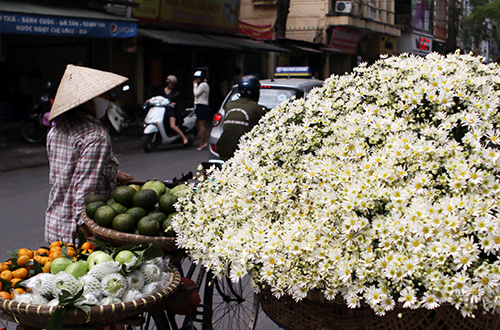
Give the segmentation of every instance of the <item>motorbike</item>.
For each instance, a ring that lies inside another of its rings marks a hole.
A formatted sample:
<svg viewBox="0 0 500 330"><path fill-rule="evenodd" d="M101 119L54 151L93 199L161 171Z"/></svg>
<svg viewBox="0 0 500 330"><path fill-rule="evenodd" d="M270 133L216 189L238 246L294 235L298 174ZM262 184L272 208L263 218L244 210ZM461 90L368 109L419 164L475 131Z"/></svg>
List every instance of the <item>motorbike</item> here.
<svg viewBox="0 0 500 330"><path fill-rule="evenodd" d="M133 105L120 106L119 99L124 97L119 94L113 93L109 93L109 106L105 115L101 120L111 133L125 133L128 131L139 135L142 133L143 119L143 111L141 106ZM131 88L127 85L122 88L123 93L127 91Z"/></svg>
<svg viewBox="0 0 500 330"><path fill-rule="evenodd" d="M165 117L167 111L167 107L171 107L170 100L162 96L155 96L148 100L144 107L148 112L144 121L143 141L142 145L145 152L148 153L157 148L161 144L167 144L182 143L182 139L176 132L172 130L168 121ZM185 135L188 140L187 147L192 145L197 134L196 117L193 108L186 108L176 117L178 122L182 121L182 123L179 127Z"/></svg>
<svg viewBox="0 0 500 330"><path fill-rule="evenodd" d="M48 131L50 126L49 126L44 123L44 115L50 112L53 100L50 96L50 92L49 91L52 83L48 82L46 84L46 91L40 95L34 106L33 106L27 119L22 122L20 130L22 138L26 141L30 143L38 144L44 142Z"/></svg>

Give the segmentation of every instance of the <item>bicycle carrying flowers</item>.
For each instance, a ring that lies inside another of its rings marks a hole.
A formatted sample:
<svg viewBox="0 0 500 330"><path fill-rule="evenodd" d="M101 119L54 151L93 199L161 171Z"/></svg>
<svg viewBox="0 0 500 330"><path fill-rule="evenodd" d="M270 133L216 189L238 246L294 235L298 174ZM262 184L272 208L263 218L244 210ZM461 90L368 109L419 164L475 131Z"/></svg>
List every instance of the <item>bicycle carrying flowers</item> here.
<svg viewBox="0 0 500 330"><path fill-rule="evenodd" d="M178 244L220 276L229 275L234 282L250 272L257 286L268 286L276 298L286 295L300 302L311 290L320 290L327 301L341 295L351 309L366 303L380 316L394 309L396 304L408 309L434 309L442 305L452 305L467 317L478 311L497 312L500 306L500 217L500 113L500 67L496 64L483 64L481 58L457 53L446 56L431 53L425 58L404 54L398 57L385 57L372 65L362 64L349 74L329 77L322 88L313 90L307 98L283 103L269 112L251 132L244 136L234 157L207 179L201 178L196 190L178 203L181 211L174 221Z"/></svg>

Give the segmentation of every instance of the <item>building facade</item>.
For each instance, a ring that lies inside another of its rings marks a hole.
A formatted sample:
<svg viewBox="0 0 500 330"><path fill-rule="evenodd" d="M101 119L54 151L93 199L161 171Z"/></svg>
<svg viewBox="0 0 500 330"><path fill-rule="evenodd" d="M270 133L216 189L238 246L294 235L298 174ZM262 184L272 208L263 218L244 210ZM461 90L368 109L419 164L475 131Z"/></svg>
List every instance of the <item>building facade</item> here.
<svg viewBox="0 0 500 330"><path fill-rule="evenodd" d="M297 1L291 0L286 25L286 32L284 36L273 36L278 46L290 49L290 53L281 53L278 61L278 65L305 65L310 66L312 71L320 71L322 79L333 73L340 74L349 71L361 61L372 61L376 59L382 54L397 54L397 41L401 34L400 30L395 24L395 1L391 0L347 1L334 0L314 1ZM261 26L265 25L272 26L277 18L278 2L271 0L242 0L240 11L240 21L247 22Z"/></svg>

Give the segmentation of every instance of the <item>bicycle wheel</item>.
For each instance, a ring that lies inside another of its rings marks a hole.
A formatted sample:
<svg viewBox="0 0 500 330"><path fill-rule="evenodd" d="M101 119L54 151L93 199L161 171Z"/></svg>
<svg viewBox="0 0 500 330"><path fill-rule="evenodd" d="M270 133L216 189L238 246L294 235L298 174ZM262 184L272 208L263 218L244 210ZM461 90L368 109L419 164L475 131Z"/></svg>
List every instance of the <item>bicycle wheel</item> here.
<svg viewBox="0 0 500 330"><path fill-rule="evenodd" d="M219 280L213 277L212 273L208 272L206 278L205 292L203 298L204 305L203 324L203 330L218 330L229 329L240 330L255 329L259 310L259 303L257 297L253 292L250 285L250 275L246 276L237 283L233 283L227 276Z"/></svg>

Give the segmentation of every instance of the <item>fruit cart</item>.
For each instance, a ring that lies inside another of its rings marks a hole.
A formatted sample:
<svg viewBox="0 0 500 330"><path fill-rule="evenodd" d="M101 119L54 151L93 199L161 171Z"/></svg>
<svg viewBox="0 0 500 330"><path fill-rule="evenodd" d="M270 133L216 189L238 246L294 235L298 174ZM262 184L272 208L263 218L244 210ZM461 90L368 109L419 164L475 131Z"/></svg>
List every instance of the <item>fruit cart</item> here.
<svg viewBox="0 0 500 330"><path fill-rule="evenodd" d="M158 310L156 315L150 315L160 319L168 320L168 327L175 329L181 328L188 329L194 328L196 323L201 324L202 329L254 329L257 320L258 300L251 289L249 283L249 277L237 284L232 283L229 278L216 279L212 273L200 265L193 263L191 258L182 250L177 248L174 237L162 236L151 236L134 233L127 233L98 225L94 220L83 214L83 219L90 232L97 238L118 246L134 244L155 244L161 247L170 258L172 264L176 265L181 271L183 276L182 281L184 290L191 288L190 285L197 285L201 304L195 300L194 294L184 293L187 301L179 301L175 304L169 304L170 309ZM184 175L179 179L174 179L167 181L162 181L166 187L172 189L188 180L192 175ZM142 186L149 181L133 181L132 183ZM196 302L196 308L189 308L189 303ZM180 299L177 294L173 299ZM172 312L172 308L178 313Z"/></svg>
<svg viewBox="0 0 500 330"><path fill-rule="evenodd" d="M101 327L111 324L116 323L134 326L142 326L148 322L147 317L151 317L158 329L166 328L159 312L165 304L168 298L178 287L181 281L181 277L179 271L174 268L171 276L169 285L161 291L147 297L131 301L115 304L95 306L91 307L88 313L76 308L69 308L66 312L63 324L64 328L84 327L93 328ZM7 300L0 298L0 320L20 324L23 329L30 328L38 329L47 328L47 324L52 316L59 307L16 302L17 301Z"/></svg>

